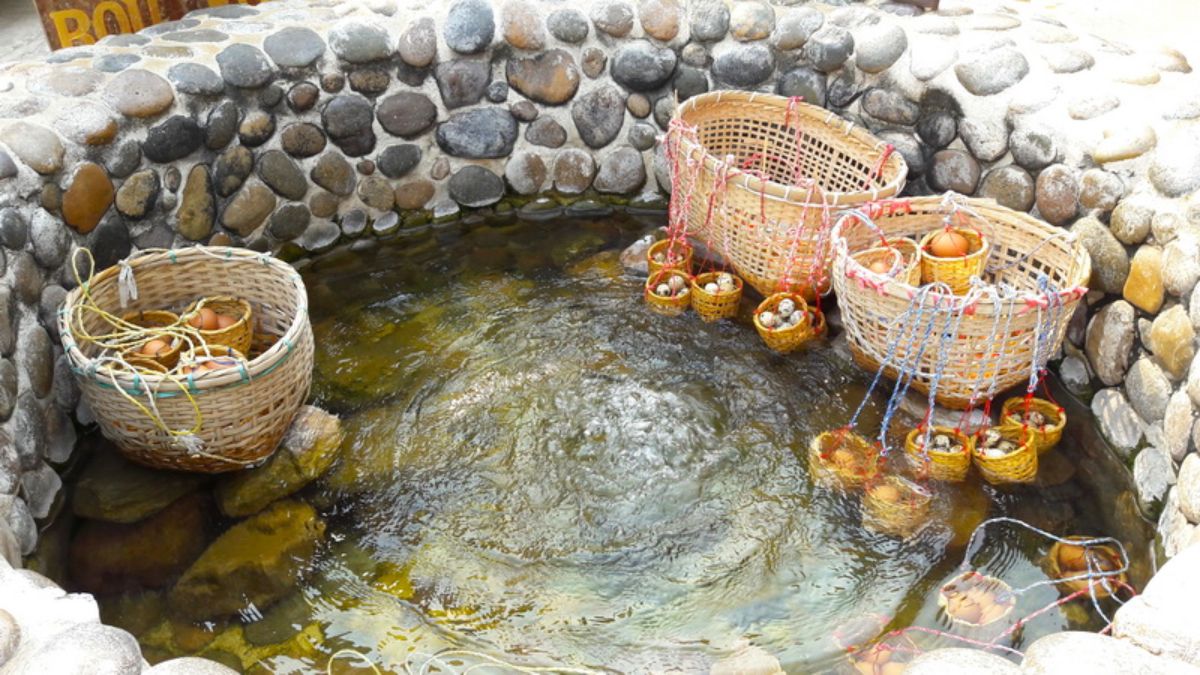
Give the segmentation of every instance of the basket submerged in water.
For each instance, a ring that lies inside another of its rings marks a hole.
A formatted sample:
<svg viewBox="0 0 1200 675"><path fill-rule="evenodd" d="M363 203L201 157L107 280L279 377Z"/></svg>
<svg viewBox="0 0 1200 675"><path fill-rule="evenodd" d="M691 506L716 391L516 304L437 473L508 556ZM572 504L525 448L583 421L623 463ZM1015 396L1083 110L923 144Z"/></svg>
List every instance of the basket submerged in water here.
<svg viewBox="0 0 1200 675"><path fill-rule="evenodd" d="M960 482L966 479L971 463L971 453L973 449L973 439L959 431L946 427L934 426L930 435L931 443L933 437L942 434L948 436L961 447L961 451L945 450L930 448L926 450L922 444L927 429L919 427L915 428L907 435L905 445L906 452L912 461L928 474L931 479L949 482Z"/></svg>
<svg viewBox="0 0 1200 675"><path fill-rule="evenodd" d="M1029 411L1039 413L1045 417L1047 424L1041 427L1028 426L1022 421L1025 413L1025 398L1015 397L1008 400L1003 404L1001 414L1001 426L1008 429L1028 431L1039 455L1051 450L1060 442L1067 420L1065 410L1060 406L1044 399L1034 398L1029 399Z"/></svg>
<svg viewBox="0 0 1200 675"><path fill-rule="evenodd" d="M864 527L879 533L905 538L910 537L926 522L932 500L932 494L924 488L902 477L894 475L888 475L866 486L862 499L862 519Z"/></svg>
<svg viewBox="0 0 1200 675"><path fill-rule="evenodd" d="M1092 586L1091 592L1098 598L1107 598L1117 589L1127 586L1128 578L1126 571L1119 571L1123 562L1121 556L1114 547L1104 544L1095 544L1088 546L1065 544L1056 541L1047 554L1046 563L1047 571L1052 578L1061 580L1058 586L1068 593L1078 592ZM1069 556L1065 552L1078 549L1079 569L1066 569L1063 564L1063 559ZM1085 542L1091 538L1080 536L1069 536L1065 538L1070 542ZM1089 566L1095 572L1095 576L1076 579L1071 578L1088 574Z"/></svg>
<svg viewBox="0 0 1200 675"><path fill-rule="evenodd" d="M980 433L975 439L975 446L972 451L973 460L982 477L989 483L995 485L1032 483L1036 478L1038 467L1038 455L1031 435L1018 429L994 427ZM1016 450L1000 456L991 456L982 441L982 435L995 430L1006 440L1017 445Z"/></svg>
<svg viewBox="0 0 1200 675"><path fill-rule="evenodd" d="M692 281L691 296L691 305L705 322L711 322L735 317L738 312L743 289L743 282L736 275L730 275L735 286L733 290L710 293L705 287L710 283L716 283L721 274L716 271L697 275Z"/></svg>
<svg viewBox="0 0 1200 675"><path fill-rule="evenodd" d="M699 237L731 264L745 282L766 296L781 286L798 288L810 282L817 287L801 291L809 298L828 289L830 212L899 194L904 185L908 169L899 153L891 152L890 146L825 109L768 94L739 91L716 91L692 97L679 106L667 143L675 159L675 183L683 194L673 194L671 199L681 203L689 234Z"/></svg>
<svg viewBox="0 0 1200 675"><path fill-rule="evenodd" d="M120 308L118 266L98 273L88 285L92 302L99 308L114 315L166 307L184 307L201 297L224 295L244 298L252 308L257 332L279 338L268 350L244 365L206 373L201 377L172 379L146 372L120 372L98 364L99 346L76 338L88 334L98 334L107 324L97 313L80 310L86 299L80 286L68 294L59 321L65 352L85 399L103 432L131 460L151 467L209 473L220 473L242 469L267 459L274 451L309 392L313 363L313 341L305 287L298 273L286 263L250 250L231 248L193 247L171 251L143 252L126 260L137 284L138 298L127 308ZM163 426L176 432L192 429L201 420L191 448L166 431L138 405L147 407L152 400Z"/></svg>
<svg viewBox="0 0 1200 675"><path fill-rule="evenodd" d="M1025 214L1006 209L991 201L961 198L960 202L979 214L989 225L991 269L988 281L1005 283L1016 290L1015 298L980 297L957 324L957 311L933 311L933 335L951 334L943 346L935 342L922 352L911 386L927 395L941 359L945 360L937 388L937 401L944 406L962 409L968 407L981 384L986 387L995 378L996 394L1028 379L1030 364L1038 344L1039 311L1032 311L1028 299L1037 295L1040 273L1058 288L1054 320L1042 346L1043 354L1054 354L1062 344L1067 325L1083 295L1091 273L1091 262L1086 250L1070 234ZM852 355L859 364L872 371L885 364L888 377L897 377L896 364L910 358L902 344L889 362L887 358L893 325L909 309L915 287L892 278L874 284L851 254L876 245L881 233L886 237L915 237L944 225L943 196L932 196L893 202L905 208L887 209L874 221L878 230L854 218L844 218L835 228L833 282ZM947 301L963 302L962 297L933 294ZM996 323L1007 330L1007 335L997 335Z"/></svg>
<svg viewBox="0 0 1200 675"><path fill-rule="evenodd" d="M848 430L826 431L813 438L808 449L808 463L810 474L814 479L830 486L845 489L855 489L874 479L879 474L879 454L876 446L858 434Z"/></svg>

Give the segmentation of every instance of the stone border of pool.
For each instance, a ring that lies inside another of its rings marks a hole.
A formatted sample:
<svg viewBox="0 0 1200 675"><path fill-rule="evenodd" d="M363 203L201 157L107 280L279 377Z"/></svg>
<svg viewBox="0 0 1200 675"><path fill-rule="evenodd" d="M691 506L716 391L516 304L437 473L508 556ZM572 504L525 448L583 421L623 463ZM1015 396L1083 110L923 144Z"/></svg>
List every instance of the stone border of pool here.
<svg viewBox="0 0 1200 675"><path fill-rule="evenodd" d="M232 5L196 12L177 22L55 53L43 62L0 66L0 554L17 565L37 544L38 523L53 518L79 423L91 421L56 341L53 314L75 281L66 264L74 247L90 246L103 266L139 249L206 243L244 245L298 262L341 246L367 247L481 214L595 215L614 208L663 209L666 166L658 143L674 101L720 86L800 95L872 130L896 146L911 167L910 194L950 189L987 197L1074 231L1096 264L1087 306L1074 317L1058 370L1066 386L1090 400L1105 436L1132 467L1139 504L1115 505L1156 515L1168 564L1140 599L1120 611L1115 632L1153 650L1200 665L1200 635L1189 636L1180 604L1198 595L1185 572L1197 568L1200 514L1200 364L1193 357L1200 312L1200 85L1183 55L1173 50L1142 51L1084 33L1018 3L945 0L941 11L922 15L902 4L832 6L719 0L606 0L577 8L549 0L327 1L282 0L255 7ZM78 608L86 596L58 597L43 578L3 569L1 609L20 579ZM1078 637L1076 651L1100 654L1125 642ZM0 664L12 630L0 612ZM1037 671L1039 651L1031 648L1024 670ZM81 609L75 623L97 623Z"/></svg>

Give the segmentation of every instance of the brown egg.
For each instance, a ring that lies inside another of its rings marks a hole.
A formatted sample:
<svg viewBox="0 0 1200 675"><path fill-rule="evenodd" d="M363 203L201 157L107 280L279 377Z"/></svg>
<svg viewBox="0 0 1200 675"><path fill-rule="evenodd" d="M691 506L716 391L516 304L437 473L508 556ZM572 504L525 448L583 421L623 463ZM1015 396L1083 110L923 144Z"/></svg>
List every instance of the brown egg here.
<svg viewBox="0 0 1200 675"><path fill-rule="evenodd" d="M928 247L931 254L941 258L950 258L963 257L969 253L969 242L964 236L953 230L944 230L931 238Z"/></svg>
<svg viewBox="0 0 1200 675"><path fill-rule="evenodd" d="M872 494L877 498L883 501L894 503L900 501L900 493L898 489L892 485L888 484L882 484L872 490Z"/></svg>
<svg viewBox="0 0 1200 675"><path fill-rule="evenodd" d="M170 346L165 340L154 339L145 343L141 349L141 354L152 356L157 356L170 350Z"/></svg>
<svg viewBox="0 0 1200 675"><path fill-rule="evenodd" d="M869 264L870 271L880 274L887 274L891 268L887 261L880 259L878 259Z"/></svg>
<svg viewBox="0 0 1200 675"><path fill-rule="evenodd" d="M844 448L833 451L831 458L832 462L837 466L843 468L852 468L856 464L854 454Z"/></svg>
<svg viewBox="0 0 1200 675"><path fill-rule="evenodd" d="M213 310L206 308L202 308L189 319L189 325L200 330L215 330L218 326L217 314Z"/></svg>
<svg viewBox="0 0 1200 675"><path fill-rule="evenodd" d="M955 614L955 618L965 622L976 624L979 623L983 615L982 609L979 604L969 601L965 601L960 603Z"/></svg>
<svg viewBox="0 0 1200 675"><path fill-rule="evenodd" d="M217 314L217 328L221 330L225 329L237 323L238 319L230 316Z"/></svg>
<svg viewBox="0 0 1200 675"><path fill-rule="evenodd" d="M1059 569L1066 571L1071 571L1075 572L1085 570L1087 566L1086 558L1087 554L1087 550L1085 547L1072 545L1060 545L1057 554Z"/></svg>

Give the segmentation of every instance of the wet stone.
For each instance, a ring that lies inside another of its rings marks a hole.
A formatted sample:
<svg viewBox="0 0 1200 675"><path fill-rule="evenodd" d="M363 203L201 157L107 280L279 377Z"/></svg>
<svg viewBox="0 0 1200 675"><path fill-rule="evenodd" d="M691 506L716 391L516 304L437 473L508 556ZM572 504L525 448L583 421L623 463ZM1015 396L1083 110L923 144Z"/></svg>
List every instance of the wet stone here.
<svg viewBox="0 0 1200 675"><path fill-rule="evenodd" d="M288 91L287 96L289 107L295 112L305 112L312 109L316 104L320 95L320 91L317 86L309 82L300 82L295 85Z"/></svg>
<svg viewBox="0 0 1200 675"><path fill-rule="evenodd" d="M269 110L275 108L283 99L285 94L282 87L275 84L271 84L264 88L259 93L259 102L263 108Z"/></svg>
<svg viewBox="0 0 1200 675"><path fill-rule="evenodd" d="M112 204L115 194L111 180L101 166L86 161L77 167L64 197L62 215L67 224L81 234L85 234L91 231ZM33 240L37 240L36 231Z"/></svg>
<svg viewBox="0 0 1200 675"><path fill-rule="evenodd" d="M674 51L664 48L657 47L645 40L638 40L626 44L619 48L613 57L611 71L613 79L623 86L633 91L649 91L659 88L669 80L674 71L677 61Z"/></svg>
<svg viewBox="0 0 1200 675"><path fill-rule="evenodd" d="M482 99L491 80L491 72L490 65L487 61L467 59L458 59L451 61L439 63L435 69L435 78L443 101L448 110L477 103Z"/></svg>
<svg viewBox="0 0 1200 675"><path fill-rule="evenodd" d="M610 85L603 85L576 98L572 106L572 118L581 139L591 148L602 148L616 138L624 122L624 96L617 88Z"/></svg>
<svg viewBox="0 0 1200 675"><path fill-rule="evenodd" d="M540 156L534 153L525 151L518 151L511 156L505 166L504 177L510 187L518 194L529 195L540 192L547 176L547 170L544 162Z"/></svg>
<svg viewBox="0 0 1200 675"><path fill-rule="evenodd" d="M728 30L730 22L730 13L728 5L720 0L696 0L688 3L690 34L692 39L704 42L710 42L718 40L724 37Z"/></svg>
<svg viewBox="0 0 1200 675"><path fill-rule="evenodd" d="M170 84L163 78L146 70L130 69L120 73L109 82L105 89L107 101L119 112L127 116L142 118L155 116L170 107L174 100L174 95Z"/></svg>
<svg viewBox="0 0 1200 675"><path fill-rule="evenodd" d="M309 200L309 207L312 215L318 218L330 218L336 215L339 204L339 198L331 193L322 189L317 191Z"/></svg>
<svg viewBox="0 0 1200 675"><path fill-rule="evenodd" d="M510 154L517 138L518 128L517 122L507 110L500 108L482 108L454 114L445 122L438 125L436 133L436 141L443 151L452 156L476 159L505 157Z"/></svg>
<svg viewBox="0 0 1200 675"><path fill-rule="evenodd" d="M535 120L527 127L525 135L526 140L534 145L551 148L561 147L565 143L567 136L567 132L557 121L548 117L542 117Z"/></svg>
<svg viewBox="0 0 1200 675"><path fill-rule="evenodd" d="M340 223L341 232L348 237L355 238L359 237L366 231L368 222L368 216L366 212L361 209L354 209L345 214Z"/></svg>
<svg viewBox="0 0 1200 675"><path fill-rule="evenodd" d="M1018 166L1009 165L989 171L979 188L978 196L995 200L1001 205L1020 212L1027 212L1032 208L1035 202L1035 181L1029 173Z"/></svg>
<svg viewBox="0 0 1200 675"><path fill-rule="evenodd" d="M399 228L400 224L400 215L392 211L381 215L372 223L371 228L373 234L377 236L385 236L391 234Z"/></svg>
<svg viewBox="0 0 1200 675"><path fill-rule="evenodd" d="M340 153L332 152L326 152L319 159L309 175L316 184L337 195L348 196L353 193L356 182L356 177L353 168Z"/></svg>
<svg viewBox="0 0 1200 675"><path fill-rule="evenodd" d="M899 93L884 88L871 88L862 98L862 107L865 112L875 118L885 122L903 125L913 125L918 121L919 107L906 99Z"/></svg>
<svg viewBox="0 0 1200 675"><path fill-rule="evenodd" d="M559 152L555 159L553 170L553 178L554 188L558 191L565 194L579 194L590 187L595 170L595 165L591 154L579 149L571 148Z"/></svg>
<svg viewBox="0 0 1200 675"><path fill-rule="evenodd" d="M677 68L673 84L673 88L681 101L709 91L709 82L704 70L686 65L682 65Z"/></svg>
<svg viewBox="0 0 1200 675"><path fill-rule="evenodd" d="M259 157L257 163L257 171L259 178L281 196L293 200L302 200L307 192L308 184L303 173L295 162L283 152L279 150L269 150Z"/></svg>
<svg viewBox="0 0 1200 675"><path fill-rule="evenodd" d="M40 174L47 175L58 172L63 167L63 158L65 151L59 138L51 129L19 120L0 130L0 143L7 145L9 150L21 161Z"/></svg>
<svg viewBox="0 0 1200 675"><path fill-rule="evenodd" d="M957 121L953 115L944 111L933 111L925 114L917 121L916 131L923 142L935 150L943 149L951 143L957 135Z"/></svg>
<svg viewBox="0 0 1200 675"><path fill-rule="evenodd" d="M437 108L430 99L422 94L411 92L401 92L381 100L378 107L377 116L380 123L387 132L393 135L405 138L414 138L432 127L437 117Z"/></svg>
<svg viewBox="0 0 1200 675"><path fill-rule="evenodd" d="M379 171L389 178L400 178L411 172L421 162L422 154L420 146L413 144L396 144L385 148L378 156L376 161Z"/></svg>
<svg viewBox="0 0 1200 675"><path fill-rule="evenodd" d="M225 100L210 112L205 127L205 146L211 150L219 150L224 148L233 140L237 133L240 114L237 104L230 100Z"/></svg>
<svg viewBox="0 0 1200 675"><path fill-rule="evenodd" d="M450 197L461 206L473 208L487 206L495 203L503 197L505 189L503 179L483 167L471 165L462 168L451 176L448 185Z"/></svg>
<svg viewBox="0 0 1200 675"><path fill-rule="evenodd" d="M251 151L243 146L235 146L220 155L214 162L213 171L217 194L223 197L227 197L235 193L250 175L254 165L254 157Z"/></svg>
<svg viewBox="0 0 1200 675"><path fill-rule="evenodd" d="M958 150L948 149L939 151L933 155L927 179L934 190L939 192L950 190L968 195L973 194L980 178L980 168L978 162L966 152Z"/></svg>
<svg viewBox="0 0 1200 675"><path fill-rule="evenodd" d="M228 229L242 237L250 236L276 208L277 200L271 190L259 183L252 182L244 186L232 199L226 207L221 217L222 224Z"/></svg>
<svg viewBox="0 0 1200 675"><path fill-rule="evenodd" d="M328 36L330 49L342 60L352 64L365 63L385 59L391 56L393 45L387 30L383 26L358 18L342 20L331 29Z"/></svg>
<svg viewBox="0 0 1200 675"><path fill-rule="evenodd" d="M358 69L350 73L348 79L351 90L369 96L377 95L387 90L391 81L391 77L385 69L376 67Z"/></svg>
<svg viewBox="0 0 1200 675"><path fill-rule="evenodd" d="M93 60L92 67L100 72L113 73L120 72L139 62L142 58L135 54L105 54Z"/></svg>
<svg viewBox="0 0 1200 675"><path fill-rule="evenodd" d="M317 155L323 151L326 146L325 136L320 127L314 124L303 122L291 124L282 131L281 138L281 146L286 153L297 158L305 158Z"/></svg>
<svg viewBox="0 0 1200 675"><path fill-rule="evenodd" d="M840 68L854 50L854 40L850 32L836 25L827 24L814 33L804 45L802 54L816 69L826 72L831 72Z"/></svg>
<svg viewBox="0 0 1200 675"><path fill-rule="evenodd" d="M416 180L396 187L394 195L397 208L404 210L415 210L423 208L433 196L435 191L433 184L426 180Z"/></svg>
<svg viewBox="0 0 1200 675"><path fill-rule="evenodd" d="M177 228L180 235L192 241L202 241L211 233L215 219L215 201L212 191L212 180L208 168L203 165L196 165L190 170L184 187L177 217L178 221Z"/></svg>
<svg viewBox="0 0 1200 675"><path fill-rule="evenodd" d="M714 55L712 73L716 79L736 87L752 87L765 81L773 74L775 66L774 57L769 47L763 44L751 44L723 45Z"/></svg>
<svg viewBox="0 0 1200 675"><path fill-rule="evenodd" d="M1063 225L1073 218L1078 210L1079 185L1073 171L1065 165L1057 164L1044 169L1038 176L1036 184L1037 195L1036 200L1038 211L1042 218L1055 225Z"/></svg>
<svg viewBox="0 0 1200 675"><path fill-rule="evenodd" d="M273 33L264 40L263 47L267 54L276 65L287 68L303 68L311 65L322 56L325 50L325 43L318 34L309 28L301 27L289 27Z"/></svg>
<svg viewBox="0 0 1200 675"><path fill-rule="evenodd" d="M778 19L776 27L771 38L773 45L780 50L790 50L802 48L810 37L824 25L824 14L808 5L793 8Z"/></svg>
<svg viewBox="0 0 1200 675"><path fill-rule="evenodd" d="M603 74L607 65L607 56L604 51L593 47L589 47L583 51L581 65L583 72L590 78L594 79Z"/></svg>
<svg viewBox="0 0 1200 675"><path fill-rule="evenodd" d="M960 82L970 93L980 96L986 96L998 93L1021 81L1029 72L1028 62L1020 52L1010 47L999 47L960 62L955 68L955 72Z"/></svg>
<svg viewBox="0 0 1200 675"><path fill-rule="evenodd" d="M491 5L485 0L455 0L449 7L442 29L443 39L452 50L464 54L475 54L484 51L492 42L495 32L495 21Z"/></svg>
<svg viewBox="0 0 1200 675"><path fill-rule="evenodd" d="M330 220L313 220L303 235L299 238L298 242L305 250L315 253L324 252L333 246L341 236L341 231L337 225Z"/></svg>
<svg viewBox="0 0 1200 675"><path fill-rule="evenodd" d="M397 50L402 60L408 65L419 68L423 68L431 64L436 57L437 43L436 31L433 20L426 16L412 23L400 37L398 41Z"/></svg>
<svg viewBox="0 0 1200 675"><path fill-rule="evenodd" d="M644 161L641 153L632 147L622 147L606 155L601 159L599 168L593 183L596 190L603 193L628 195L635 192L645 184L646 176Z"/></svg>
<svg viewBox="0 0 1200 675"><path fill-rule="evenodd" d="M632 7L626 2L619 0L602 0L593 5L591 19L598 30L611 36L619 38L628 35L632 29L634 21L634 12Z"/></svg>
<svg viewBox="0 0 1200 675"><path fill-rule="evenodd" d="M507 83L526 97L542 104L557 105L565 103L575 96L580 80L580 75L573 58L568 52L560 49L553 49L529 58L509 59L506 66ZM664 50L670 55L670 69L674 68L674 53L668 50ZM616 61L614 61L614 78L616 75Z"/></svg>
<svg viewBox="0 0 1200 675"><path fill-rule="evenodd" d="M878 73L884 71L897 61L908 46L907 37L903 29L894 23L881 23L865 27L855 32L855 65L867 73Z"/></svg>

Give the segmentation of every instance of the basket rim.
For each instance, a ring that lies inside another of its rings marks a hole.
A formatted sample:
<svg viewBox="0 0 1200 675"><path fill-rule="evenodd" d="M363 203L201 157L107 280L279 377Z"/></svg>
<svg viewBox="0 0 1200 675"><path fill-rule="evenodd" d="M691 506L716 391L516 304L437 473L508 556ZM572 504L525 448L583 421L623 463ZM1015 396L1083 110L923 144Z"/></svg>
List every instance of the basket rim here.
<svg viewBox="0 0 1200 675"><path fill-rule="evenodd" d="M771 180L764 180L742 172L733 172L727 182L757 193L762 193L765 198L797 203L831 206L858 203L892 197L903 191L909 169L899 151L890 153L883 171L894 170L897 174L880 188L853 192L828 192L819 188L815 191L801 186L791 186ZM790 99L774 94L736 90L717 90L696 95L677 105L674 118L686 122L684 115L700 107L719 104L724 100L748 103L766 103L786 110ZM852 137L868 146L879 147L889 145L884 141L875 137L863 128L829 110L797 100L794 109L798 116L807 117L811 123L832 127L835 119L845 124L843 134ZM715 173L723 162L701 145L680 137L681 145L691 146L685 151L689 154L697 150L701 151L704 168ZM809 201L811 195L820 195L820 201Z"/></svg>
<svg viewBox="0 0 1200 675"><path fill-rule="evenodd" d="M926 453L932 456L951 457L955 458L964 457L969 458L973 451L973 437L961 431L945 426L934 425L930 427L916 426L906 436L906 449L911 454L918 455ZM928 449L917 445L916 441L917 437L925 432L926 428L931 428L934 433L940 433L952 435L961 440L963 449L959 452Z"/></svg>
<svg viewBox="0 0 1200 675"><path fill-rule="evenodd" d="M1064 430L1067 421L1065 410L1062 406L1042 398L1034 397L1031 400L1030 408L1039 412L1050 411L1056 416L1055 424L1047 425L1042 429L1032 430L1047 433ZM1018 409L1026 400L1023 396L1014 396L1006 400L1001 407L1001 420L999 426L1011 424L1019 428L1024 426L1020 423L1015 423L1007 418Z"/></svg>
<svg viewBox="0 0 1200 675"><path fill-rule="evenodd" d="M99 371L96 359L86 356L75 342L70 319L74 309L82 302L84 285L78 286L69 292L58 314L58 323L65 354L75 375L101 387L121 389L141 395L151 394L157 399L177 397L187 393L193 396L222 390L249 383L279 368L291 357L309 325L307 292L302 277L293 267L269 254L233 247L215 247L198 245L177 249L153 249L141 251L98 273L88 282L92 287L112 281L126 265L134 270L149 270L195 260L206 260L222 264L250 264L265 265L291 282L297 308L288 328L272 347L242 368L213 371L211 376L170 378L160 374Z"/></svg>

